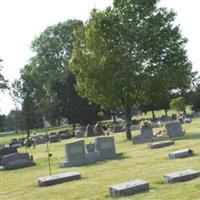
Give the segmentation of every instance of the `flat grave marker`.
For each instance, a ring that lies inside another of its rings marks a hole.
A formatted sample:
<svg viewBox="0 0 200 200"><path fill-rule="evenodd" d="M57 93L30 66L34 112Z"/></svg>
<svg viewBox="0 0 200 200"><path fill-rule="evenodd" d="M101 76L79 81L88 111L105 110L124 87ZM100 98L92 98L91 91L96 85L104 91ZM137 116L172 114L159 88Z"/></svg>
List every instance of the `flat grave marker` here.
<svg viewBox="0 0 200 200"><path fill-rule="evenodd" d="M184 150L180 150L168 153L168 155L169 159L173 159L182 158L188 157L193 155L193 151L190 149L182 149Z"/></svg>
<svg viewBox="0 0 200 200"><path fill-rule="evenodd" d="M70 181L77 180L81 178L81 177L80 173L76 172L65 172L67 173L63 173L50 176L42 177L38 178L38 185L41 186L48 186L57 184Z"/></svg>
<svg viewBox="0 0 200 200"><path fill-rule="evenodd" d="M149 183L143 180L137 179L136 180L132 180L127 182L122 183L110 186L109 188L109 192L112 197L128 196L131 195L147 191L149 190Z"/></svg>
<svg viewBox="0 0 200 200"><path fill-rule="evenodd" d="M156 142L150 143L149 142L148 147L152 149L160 148L168 146L175 144L175 142L171 140L167 140L165 141Z"/></svg>
<svg viewBox="0 0 200 200"><path fill-rule="evenodd" d="M196 171L189 169L188 170L180 171L167 174L164 177L166 182L168 183L172 183L179 182L188 181L196 178L200 176L200 173Z"/></svg>

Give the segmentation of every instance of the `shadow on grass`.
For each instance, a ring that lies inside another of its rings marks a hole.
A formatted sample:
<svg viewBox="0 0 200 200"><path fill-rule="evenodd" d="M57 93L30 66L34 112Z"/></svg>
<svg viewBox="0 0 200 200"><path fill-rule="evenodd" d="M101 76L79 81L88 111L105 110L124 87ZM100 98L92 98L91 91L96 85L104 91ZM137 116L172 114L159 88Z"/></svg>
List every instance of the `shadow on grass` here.
<svg viewBox="0 0 200 200"><path fill-rule="evenodd" d="M171 140L177 141L180 140L193 140L200 139L200 133L196 133L188 134L186 133L185 135L177 137L171 138L168 136L167 135L165 136L158 137L154 138L155 143L156 142L158 141Z"/></svg>
<svg viewBox="0 0 200 200"><path fill-rule="evenodd" d="M83 167L88 167L96 165L100 165L113 160L121 160L129 158L131 156L124 156L124 154L122 153L117 153L117 154L116 156L112 158L108 158L94 162L86 163L82 165L76 166L69 166L65 168L67 168L78 167L76 168Z"/></svg>

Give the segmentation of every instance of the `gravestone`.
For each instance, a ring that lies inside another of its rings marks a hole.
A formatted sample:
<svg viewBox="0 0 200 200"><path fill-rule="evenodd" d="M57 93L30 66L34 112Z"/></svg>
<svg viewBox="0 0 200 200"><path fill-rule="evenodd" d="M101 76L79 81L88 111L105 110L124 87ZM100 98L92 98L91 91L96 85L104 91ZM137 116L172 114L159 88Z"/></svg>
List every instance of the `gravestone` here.
<svg viewBox="0 0 200 200"><path fill-rule="evenodd" d="M181 123L178 121L173 121L165 123L165 130L168 135L173 138L174 137L183 136L184 134L183 129L182 131Z"/></svg>
<svg viewBox="0 0 200 200"><path fill-rule="evenodd" d="M0 149L0 156L3 156L14 153L17 153L17 148L13 147L7 147Z"/></svg>
<svg viewBox="0 0 200 200"><path fill-rule="evenodd" d="M101 158L104 159L111 158L115 156L116 156L116 152L115 148L114 137L110 136L111 137L105 136L98 136L100 137L96 137L95 140L96 151L99 151L100 153Z"/></svg>
<svg viewBox="0 0 200 200"><path fill-rule="evenodd" d="M149 135L153 137L153 130L151 126L144 126L140 128L140 131L141 135Z"/></svg>
<svg viewBox="0 0 200 200"><path fill-rule="evenodd" d="M70 181L77 180L81 178L81 177L80 173L76 172L65 172L67 173L63 173L50 176L44 177L42 177L38 178L38 185L41 186L48 186L57 184Z"/></svg>
<svg viewBox="0 0 200 200"><path fill-rule="evenodd" d="M190 149L185 149L181 150L168 153L169 160L170 159L183 158L188 157L193 155L193 151Z"/></svg>
<svg viewBox="0 0 200 200"><path fill-rule="evenodd" d="M127 182L118 184L110 186L109 191L110 195L113 197L127 196L139 193L144 192L149 190L149 183L143 180L137 179L138 180L134 180Z"/></svg>
<svg viewBox="0 0 200 200"><path fill-rule="evenodd" d="M31 159L28 153L14 153L4 156L3 157L3 168L6 169L14 169L26 167L35 165L35 164Z"/></svg>
<svg viewBox="0 0 200 200"><path fill-rule="evenodd" d="M133 144L141 144L151 142L153 141L153 139L152 135L145 134L147 135L144 134L142 135L140 135L132 137L132 140Z"/></svg>
<svg viewBox="0 0 200 200"><path fill-rule="evenodd" d="M35 144L44 144L46 141L45 137L43 136L45 135L38 135L33 138L35 142Z"/></svg>
<svg viewBox="0 0 200 200"><path fill-rule="evenodd" d="M148 147L152 149L165 147L168 146L175 144L174 141L170 140L166 140L166 141L155 142L151 143L148 144Z"/></svg>
<svg viewBox="0 0 200 200"><path fill-rule="evenodd" d="M100 135L104 135L103 128L100 122L96 123L96 124L94 128L94 131L95 135L100 136Z"/></svg>
<svg viewBox="0 0 200 200"><path fill-rule="evenodd" d="M75 136L76 138L80 138L84 137L85 134L83 133L85 132L80 129L79 129L75 131Z"/></svg>
<svg viewBox="0 0 200 200"><path fill-rule="evenodd" d="M200 176L200 173L196 171L189 169L190 170L178 171L180 172L175 172L168 174L167 173L164 177L166 182L171 183L179 182L188 181L196 178Z"/></svg>
<svg viewBox="0 0 200 200"><path fill-rule="evenodd" d="M126 131L125 130L123 125L114 125L113 129L112 127L112 132L115 133Z"/></svg>
<svg viewBox="0 0 200 200"><path fill-rule="evenodd" d="M66 144L65 145L65 152L66 160L60 163L60 167L76 166L84 164L86 162L86 158L85 145L84 140L81 140L73 142Z"/></svg>
<svg viewBox="0 0 200 200"><path fill-rule="evenodd" d="M95 134L93 130L93 129L92 125L88 124L86 127L86 136L89 137L96 135Z"/></svg>

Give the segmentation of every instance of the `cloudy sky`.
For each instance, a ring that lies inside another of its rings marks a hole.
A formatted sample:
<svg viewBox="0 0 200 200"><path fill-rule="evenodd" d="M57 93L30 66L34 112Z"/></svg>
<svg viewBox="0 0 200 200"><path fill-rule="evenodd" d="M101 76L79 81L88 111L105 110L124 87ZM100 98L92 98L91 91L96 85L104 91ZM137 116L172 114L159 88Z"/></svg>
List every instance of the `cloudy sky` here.
<svg viewBox="0 0 200 200"><path fill-rule="evenodd" d="M95 7L99 9L103 9L112 4L112 0L0 0L1 9L0 10L0 24L1 28L0 35L0 56L3 60L3 76L11 82L15 79L19 77L19 71L27 62L31 55L30 44L33 39L49 26L69 19L80 19L84 21L88 18L91 10ZM174 9L177 13L177 18L176 23L179 24L183 34L188 40L187 49L189 58L193 64L193 69L200 71L200 59L198 55L198 46L200 43L200 30L198 27L199 22L196 20L200 19L200 1L196 0L161 0L160 5L170 9ZM11 98L8 93L0 93L0 114L7 114L14 106Z"/></svg>

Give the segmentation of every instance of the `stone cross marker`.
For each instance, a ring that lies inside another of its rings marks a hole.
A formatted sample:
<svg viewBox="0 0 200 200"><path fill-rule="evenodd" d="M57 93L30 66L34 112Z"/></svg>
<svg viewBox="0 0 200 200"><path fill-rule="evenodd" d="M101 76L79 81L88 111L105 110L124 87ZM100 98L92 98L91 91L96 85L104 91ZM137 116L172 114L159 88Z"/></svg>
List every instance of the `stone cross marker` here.
<svg viewBox="0 0 200 200"><path fill-rule="evenodd" d="M149 190L149 183L143 180L137 179L138 180L134 180L127 182L118 184L110 186L109 191L111 196L114 197L127 196L132 195L138 193L144 192L148 190Z"/></svg>
<svg viewBox="0 0 200 200"><path fill-rule="evenodd" d="M184 134L183 130L182 129L181 123L178 121L172 121L165 124L165 130L168 135L173 138L174 137L183 136Z"/></svg>
<svg viewBox="0 0 200 200"><path fill-rule="evenodd" d="M66 144L65 145L65 149L66 161L60 163L60 167L64 167L76 165L80 165L85 163L86 155L85 149L85 145L84 140L81 140L73 142Z"/></svg>
<svg viewBox="0 0 200 200"><path fill-rule="evenodd" d="M14 153L12 154L8 154L10 155L3 156L3 168L6 169L12 169L23 168L23 167L32 166L36 164L30 159L30 157L28 153Z"/></svg>

